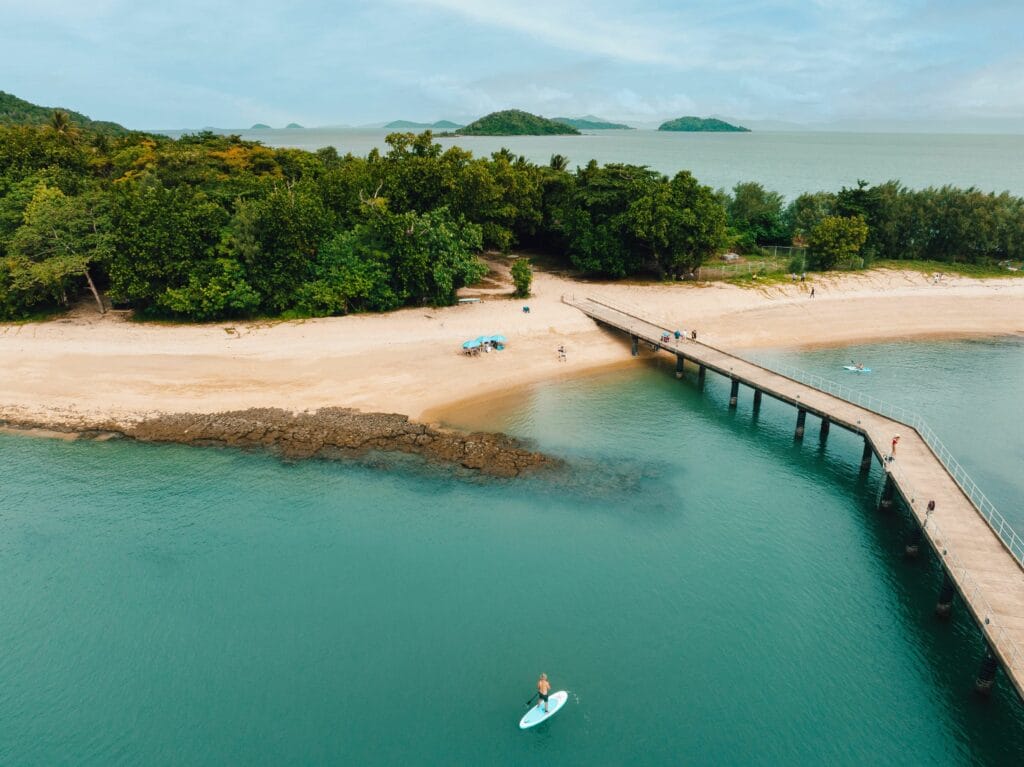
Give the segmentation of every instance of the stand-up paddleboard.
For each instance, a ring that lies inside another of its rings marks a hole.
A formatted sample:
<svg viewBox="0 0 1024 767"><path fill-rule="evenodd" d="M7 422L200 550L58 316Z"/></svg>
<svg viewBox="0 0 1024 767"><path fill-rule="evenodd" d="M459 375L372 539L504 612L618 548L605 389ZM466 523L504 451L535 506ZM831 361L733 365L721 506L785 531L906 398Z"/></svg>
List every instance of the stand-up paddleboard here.
<svg viewBox="0 0 1024 767"><path fill-rule="evenodd" d="M547 712L544 711L543 703L539 702L524 715L519 724L520 729L528 729L546 720L555 714L563 707L567 700L568 694L566 691L559 691L549 695L548 708Z"/></svg>
<svg viewBox="0 0 1024 767"><path fill-rule="evenodd" d="M843 366L845 370L853 372L868 373L872 372L871 368L863 367L858 367L851 365Z"/></svg>

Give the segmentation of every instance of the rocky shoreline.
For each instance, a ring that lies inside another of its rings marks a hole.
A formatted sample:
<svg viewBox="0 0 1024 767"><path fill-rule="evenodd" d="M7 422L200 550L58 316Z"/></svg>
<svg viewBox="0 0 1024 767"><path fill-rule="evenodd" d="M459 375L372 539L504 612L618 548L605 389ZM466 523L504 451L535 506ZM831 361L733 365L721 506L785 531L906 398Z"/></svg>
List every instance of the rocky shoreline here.
<svg viewBox="0 0 1024 767"><path fill-rule="evenodd" d="M510 478L557 464L555 459L527 448L517 440L504 434L466 433L434 427L413 421L401 414L365 413L350 409L332 407L296 413L276 408L260 408L209 414L187 413L164 414L127 422L84 419L62 419L60 423L14 418L0 420L0 425L12 429L72 436L77 439L101 439L124 438L144 442L268 449L288 459L357 457L372 452L398 452L419 455L431 463L460 467L486 476Z"/></svg>

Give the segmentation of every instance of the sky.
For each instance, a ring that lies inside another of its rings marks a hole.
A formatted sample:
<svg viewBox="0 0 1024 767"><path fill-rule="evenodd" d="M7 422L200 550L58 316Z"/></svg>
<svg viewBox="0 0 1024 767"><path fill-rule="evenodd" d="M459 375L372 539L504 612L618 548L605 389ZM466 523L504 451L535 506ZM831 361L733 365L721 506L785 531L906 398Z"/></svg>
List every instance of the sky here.
<svg viewBox="0 0 1024 767"><path fill-rule="evenodd" d="M466 121L498 109L519 108L549 116L595 115L644 125L683 115L720 116L748 122L861 125L950 123L966 126L1006 125L1024 127L1024 2L1020 0L624 0L414 0L250 2L179 0L0 0L0 89L44 106L62 106L138 129L238 128L261 122L279 128L292 121L308 126L371 124L397 119Z"/></svg>

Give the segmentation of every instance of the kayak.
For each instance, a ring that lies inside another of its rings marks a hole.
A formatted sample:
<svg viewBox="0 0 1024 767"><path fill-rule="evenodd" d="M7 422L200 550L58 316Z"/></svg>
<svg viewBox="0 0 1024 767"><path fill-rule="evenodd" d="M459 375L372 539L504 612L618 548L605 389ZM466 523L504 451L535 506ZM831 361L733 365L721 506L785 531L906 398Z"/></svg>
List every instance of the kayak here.
<svg viewBox="0 0 1024 767"><path fill-rule="evenodd" d="M548 708L546 713L541 702L529 710L522 718L519 724L520 729L527 729L537 725L551 717L561 709L567 701L568 693L565 691L559 691L549 695Z"/></svg>
<svg viewBox="0 0 1024 767"><path fill-rule="evenodd" d="M851 365L843 366L845 370L853 372L857 372L868 373L872 372L871 368L863 367L858 368L858 367Z"/></svg>

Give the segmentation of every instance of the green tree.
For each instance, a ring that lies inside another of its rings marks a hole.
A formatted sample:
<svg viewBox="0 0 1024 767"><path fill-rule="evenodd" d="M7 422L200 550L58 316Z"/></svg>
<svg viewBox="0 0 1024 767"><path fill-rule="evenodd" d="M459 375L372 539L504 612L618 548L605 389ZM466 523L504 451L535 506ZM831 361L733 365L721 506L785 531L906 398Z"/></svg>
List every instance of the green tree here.
<svg viewBox="0 0 1024 767"><path fill-rule="evenodd" d="M204 264L190 273L186 284L179 288L168 288L156 298L156 306L162 312L194 320L205 321L221 318L251 315L260 305L260 295L248 284L243 266L232 259L219 258Z"/></svg>
<svg viewBox="0 0 1024 767"><path fill-rule="evenodd" d="M527 258L518 258L512 263L511 270L511 275L515 288L515 297L524 298L529 296L533 278L533 271Z"/></svg>
<svg viewBox="0 0 1024 767"><path fill-rule="evenodd" d="M321 244L332 232L332 216L325 206L316 186L309 180L290 185L277 184L264 196L253 203L251 226L260 249L242 260L250 284L263 297L264 305L270 310L276 312L284 311L294 303L296 288L312 276L314 260Z"/></svg>
<svg viewBox="0 0 1024 767"><path fill-rule="evenodd" d="M553 170L563 172L568 170L569 162L569 158L563 155L555 153L557 154L552 154L549 163L549 167Z"/></svg>
<svg viewBox="0 0 1024 767"><path fill-rule="evenodd" d="M805 244L809 240L811 233L822 221L826 217L833 214L835 195L826 192L802 193L790 203L786 210L787 226L792 233L795 240Z"/></svg>
<svg viewBox="0 0 1024 767"><path fill-rule="evenodd" d="M852 265L857 259L868 236L868 227L862 216L827 216L812 230L809 240L809 265L815 270L829 270L839 266Z"/></svg>
<svg viewBox="0 0 1024 767"><path fill-rule="evenodd" d="M583 272L608 277L618 278L637 272L643 266L646 253L637 241L629 209L636 199L652 189L663 176L643 166L611 164L602 167L592 160L586 167L577 170L573 183L557 201L556 207L549 212L560 236L565 239L572 264Z"/></svg>
<svg viewBox="0 0 1024 767"><path fill-rule="evenodd" d="M81 135L81 131L71 121L67 112L60 110L54 110L50 118L49 126L61 141L67 143L72 144L77 142Z"/></svg>
<svg viewBox="0 0 1024 767"><path fill-rule="evenodd" d="M653 258L653 266L662 278L666 273L678 277L698 267L704 259L718 251L724 241L726 216L713 190L699 184L689 172L683 170L670 181L663 178L652 184L629 206L629 222L631 230L637 241L648 248Z"/></svg>
<svg viewBox="0 0 1024 767"><path fill-rule="evenodd" d="M727 205L728 224L736 231L744 248L749 249L756 245L789 245L792 240L792 233L784 214L783 198L779 193L767 191L760 183L752 182L736 183Z"/></svg>
<svg viewBox="0 0 1024 767"><path fill-rule="evenodd" d="M103 263L109 258L111 250L109 220L104 209L104 198L97 194L68 197L58 188L40 184L25 209L22 226L14 232L8 245L9 258L8 271L11 277L11 292L22 295L21 302L26 308L49 299L66 306L82 281L87 284L101 313L106 311L91 274L91 264Z"/></svg>
<svg viewBox="0 0 1024 767"><path fill-rule="evenodd" d="M186 288L193 273L207 269L215 258L222 226L226 223L227 212L201 192L187 188L169 189L152 180L123 185L118 188L112 208L113 246L109 267L110 295L116 301L128 303L142 310L166 308L167 303L159 299L168 290Z"/></svg>

